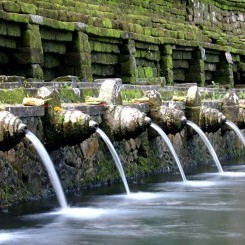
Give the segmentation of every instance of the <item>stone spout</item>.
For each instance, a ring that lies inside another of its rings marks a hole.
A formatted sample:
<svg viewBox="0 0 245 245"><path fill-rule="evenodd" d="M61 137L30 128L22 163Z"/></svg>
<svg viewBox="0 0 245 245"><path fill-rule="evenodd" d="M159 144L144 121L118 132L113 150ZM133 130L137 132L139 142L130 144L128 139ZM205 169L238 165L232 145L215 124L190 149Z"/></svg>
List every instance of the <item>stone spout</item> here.
<svg viewBox="0 0 245 245"><path fill-rule="evenodd" d="M137 137L139 134L146 130L150 124L152 120L143 113L136 108L132 108L128 106L109 106L103 116L103 121L106 133L108 134L110 138L113 138L117 140L133 138Z"/></svg>
<svg viewBox="0 0 245 245"><path fill-rule="evenodd" d="M58 91L52 88L43 87L38 90L37 98L45 101L44 108L45 106L44 129L44 142L48 147L55 148L59 146L70 145L74 145L80 143L84 140L88 138L95 132L96 128L96 123L92 121L90 116L78 110L66 110L61 107L61 103L59 97Z"/></svg>
<svg viewBox="0 0 245 245"><path fill-rule="evenodd" d="M152 120L163 129L166 133L170 133L174 134L181 131L186 124L187 119L186 118L183 111L175 108L172 108L162 105L162 101L160 93L156 91L152 90L148 91L146 91L144 95L145 97L149 98L149 104L150 108L149 115Z"/></svg>
<svg viewBox="0 0 245 245"><path fill-rule="evenodd" d="M214 132L221 128L225 123L226 122L226 118L219 110L212 108L202 106L200 110L199 125L202 129L203 131L208 132Z"/></svg>
<svg viewBox="0 0 245 245"><path fill-rule="evenodd" d="M3 150L7 150L11 148L16 144L20 142L21 139L25 136L25 132L26 126L20 119L9 112L7 111L0 111L0 149Z"/></svg>

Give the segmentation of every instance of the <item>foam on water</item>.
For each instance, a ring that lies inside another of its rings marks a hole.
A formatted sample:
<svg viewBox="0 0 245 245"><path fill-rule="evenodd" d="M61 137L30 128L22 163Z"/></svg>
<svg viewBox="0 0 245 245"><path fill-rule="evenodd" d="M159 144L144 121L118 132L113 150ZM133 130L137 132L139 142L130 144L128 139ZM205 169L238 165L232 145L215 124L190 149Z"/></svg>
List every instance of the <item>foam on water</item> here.
<svg viewBox="0 0 245 245"><path fill-rule="evenodd" d="M15 232L11 233L3 232L4 233L0 233L0 244L3 243L13 241L19 240L18 239L27 237L27 235L21 234L19 232Z"/></svg>
<svg viewBox="0 0 245 245"><path fill-rule="evenodd" d="M158 193L142 192L139 192L135 193L131 193L124 198L136 200L147 200L157 198L163 197L165 195L162 193Z"/></svg>
<svg viewBox="0 0 245 245"><path fill-rule="evenodd" d="M230 177L245 177L245 172L236 172L230 171L226 171L220 174L223 176Z"/></svg>
<svg viewBox="0 0 245 245"><path fill-rule="evenodd" d="M82 219L80 218L87 219L92 219L97 218L101 216L109 213L110 211L107 209L96 208L92 208L86 207L88 208L69 208L61 209L57 212L55 212L52 214L62 215L73 218L77 218Z"/></svg>
<svg viewBox="0 0 245 245"><path fill-rule="evenodd" d="M207 187L215 185L215 182L213 181L199 181L189 180L183 184L185 184L185 185L193 187Z"/></svg>

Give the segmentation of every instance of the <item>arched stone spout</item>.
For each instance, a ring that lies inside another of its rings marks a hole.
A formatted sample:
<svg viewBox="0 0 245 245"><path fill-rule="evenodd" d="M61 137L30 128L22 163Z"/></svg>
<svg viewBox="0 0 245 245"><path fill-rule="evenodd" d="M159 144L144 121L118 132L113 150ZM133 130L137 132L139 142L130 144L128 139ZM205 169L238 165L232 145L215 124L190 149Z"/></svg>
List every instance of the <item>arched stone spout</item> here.
<svg viewBox="0 0 245 245"><path fill-rule="evenodd" d="M96 128L96 123L92 121L90 116L78 110L66 110L61 108L61 104L58 92L52 88L43 87L38 90L37 98L42 99L45 101L44 136L45 142L47 146L53 148L69 144L71 145L79 143L91 136L91 134L95 132Z"/></svg>
<svg viewBox="0 0 245 245"><path fill-rule="evenodd" d="M152 120L148 117L147 117L145 113L143 113L137 109L126 106L125 107L121 106L110 106L104 114L103 119L104 125L106 129L105 130L109 136L119 140L125 138L125 139L134 138L138 136L141 133L146 130L146 128L150 125L151 121Z"/></svg>
<svg viewBox="0 0 245 245"><path fill-rule="evenodd" d="M9 112L7 111L0 111L0 149L2 150L6 150L11 148L16 144L25 136L25 132L26 126L20 119Z"/></svg>
<svg viewBox="0 0 245 245"><path fill-rule="evenodd" d="M150 108L149 114L150 118L166 132L168 133L172 133L174 134L181 131L185 125L186 123L186 118L183 111L180 110L175 108L171 108L163 105L162 104L161 96L159 92L152 90L148 91L146 91L144 95L145 97L149 98L149 102Z"/></svg>

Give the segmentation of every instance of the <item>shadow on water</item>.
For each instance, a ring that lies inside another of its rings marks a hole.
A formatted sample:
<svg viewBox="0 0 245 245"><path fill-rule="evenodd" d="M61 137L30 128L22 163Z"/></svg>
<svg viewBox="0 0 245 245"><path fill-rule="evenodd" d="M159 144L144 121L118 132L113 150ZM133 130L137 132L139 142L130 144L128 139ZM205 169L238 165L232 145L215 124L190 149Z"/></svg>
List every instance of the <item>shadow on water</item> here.
<svg viewBox="0 0 245 245"><path fill-rule="evenodd" d="M42 244L115 244L164 244L172 245L181 244L201 244L205 245L218 244L245 244L244 228L245 224L245 177L229 178L215 172L212 166L207 172L206 166L201 172L188 175L188 179L201 182L206 181L215 183L211 186L187 186L181 179L181 175L161 175L148 177L131 183L131 195L125 195L123 185L119 184L94 190L66 195L73 208L61 211L56 208L57 202L55 198L37 201L12 207L1 213L0 226L0 244L37 245ZM231 161L232 165L227 161L222 163L226 171L245 172L244 159L239 162Z"/></svg>

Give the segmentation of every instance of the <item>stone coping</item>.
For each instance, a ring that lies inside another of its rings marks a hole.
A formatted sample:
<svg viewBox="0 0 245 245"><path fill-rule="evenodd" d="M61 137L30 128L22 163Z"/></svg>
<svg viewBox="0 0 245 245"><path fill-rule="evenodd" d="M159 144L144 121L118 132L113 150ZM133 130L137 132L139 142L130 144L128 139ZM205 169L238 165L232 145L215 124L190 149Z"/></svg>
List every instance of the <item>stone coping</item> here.
<svg viewBox="0 0 245 245"><path fill-rule="evenodd" d="M8 104L4 105L5 109L15 115L21 118L30 117L41 117L45 115L45 108L41 106L25 106L20 104L12 105L6 105ZM109 106L99 105L88 105L80 103L63 103L61 108L67 109L80 110L84 113L93 116L102 115L104 112L108 107ZM185 104L184 102L176 101L165 101L164 100L163 105L171 107L182 110L186 109L185 108ZM210 107L216 109L221 110L222 105L222 101L202 101L202 106ZM149 105L146 103L141 103L137 104L126 104L122 106L129 106L133 108L136 108L143 112L147 113L149 110Z"/></svg>
<svg viewBox="0 0 245 245"><path fill-rule="evenodd" d="M5 104L4 106L6 110L17 116L21 118L30 117L41 117L45 115L45 108L41 106L25 106L20 104L12 105ZM107 108L107 106L99 105L89 105L78 103L63 103L61 108L67 109L80 110L84 113L92 116L101 115L102 115ZM148 112L149 110L149 106L150 105L141 103L139 104L128 104L123 106L129 106L135 108L136 108L143 112Z"/></svg>

